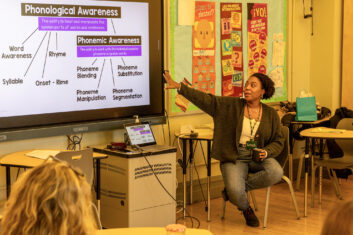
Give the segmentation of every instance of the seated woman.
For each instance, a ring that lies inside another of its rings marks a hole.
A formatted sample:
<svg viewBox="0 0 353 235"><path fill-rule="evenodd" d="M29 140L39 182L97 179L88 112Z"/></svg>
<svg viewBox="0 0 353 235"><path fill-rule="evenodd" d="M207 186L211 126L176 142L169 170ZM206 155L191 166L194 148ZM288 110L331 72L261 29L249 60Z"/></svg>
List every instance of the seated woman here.
<svg viewBox="0 0 353 235"><path fill-rule="evenodd" d="M165 72L164 77L167 83L166 89L177 89L180 94L200 108L202 110L213 117L214 125L214 137L211 155L214 158L219 160L225 186L230 202L237 206L243 213L247 225L255 227L259 226L259 222L257 218L249 204L246 191L270 186L280 181L283 174L283 171L280 165L274 158L280 154L284 145L284 138L281 133L280 121L277 113L273 108L261 103L261 99L267 99L271 98L275 91L273 81L266 75L259 73L253 74L247 81L244 88L244 98L226 97L215 96L190 88L184 84L173 81L169 73ZM255 152L255 148L259 154L259 161L254 161L252 157ZM255 173L248 177L249 172Z"/></svg>
<svg viewBox="0 0 353 235"><path fill-rule="evenodd" d="M72 168L66 163L54 161L47 161L40 165L22 174L13 186L10 196L7 202L1 225L1 234L8 235L38 235L42 234L51 235L88 235L95 234L96 228L91 205L91 189L82 173L77 170Z"/></svg>

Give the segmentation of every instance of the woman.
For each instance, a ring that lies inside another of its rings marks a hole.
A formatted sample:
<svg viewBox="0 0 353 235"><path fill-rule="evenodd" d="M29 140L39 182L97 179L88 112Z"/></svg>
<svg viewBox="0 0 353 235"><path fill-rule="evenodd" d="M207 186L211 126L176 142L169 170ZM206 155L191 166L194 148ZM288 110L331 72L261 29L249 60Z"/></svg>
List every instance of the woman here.
<svg viewBox="0 0 353 235"><path fill-rule="evenodd" d="M1 222L1 234L8 235L88 235L95 234L96 229L91 204L91 190L83 174L72 168L66 163L54 161L46 161L46 162L24 173L14 185L7 203L3 218Z"/></svg>
<svg viewBox="0 0 353 235"><path fill-rule="evenodd" d="M274 92L274 83L268 76L258 73L253 74L247 81L244 88L244 98L222 97L204 93L200 91L190 88L183 84L173 81L169 73L165 72L164 77L167 83L166 89L178 89L178 92L201 109L213 117L214 123L214 139L211 154L212 157L220 161L220 166L229 200L243 212L247 225L255 227L259 226L259 222L257 218L249 204L247 197L247 191L272 185L280 181L283 174L283 170L279 164L274 158L280 154L284 145L284 138L281 133L280 122L278 114L273 108L261 103L261 99L266 99L271 98ZM252 156L257 152L259 153L259 162L252 160ZM248 177L248 172L255 173Z"/></svg>

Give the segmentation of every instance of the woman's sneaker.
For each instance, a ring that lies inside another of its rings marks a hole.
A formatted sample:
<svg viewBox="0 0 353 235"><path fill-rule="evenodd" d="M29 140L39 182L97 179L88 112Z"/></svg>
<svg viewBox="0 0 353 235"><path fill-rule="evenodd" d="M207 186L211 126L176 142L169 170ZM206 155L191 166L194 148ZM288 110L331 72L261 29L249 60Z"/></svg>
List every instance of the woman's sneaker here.
<svg viewBox="0 0 353 235"><path fill-rule="evenodd" d="M247 225L253 227L259 227L259 221L251 207L249 206L247 209L242 211Z"/></svg>

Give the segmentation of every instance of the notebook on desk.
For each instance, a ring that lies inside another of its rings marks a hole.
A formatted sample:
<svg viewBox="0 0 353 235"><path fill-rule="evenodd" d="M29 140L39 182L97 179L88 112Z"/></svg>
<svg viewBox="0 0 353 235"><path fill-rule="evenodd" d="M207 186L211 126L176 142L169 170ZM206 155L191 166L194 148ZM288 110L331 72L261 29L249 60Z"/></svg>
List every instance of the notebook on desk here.
<svg viewBox="0 0 353 235"><path fill-rule="evenodd" d="M125 124L124 127L126 131L129 141L132 146L138 146L141 150L151 152L156 151L160 151L170 149L170 147L165 145L157 145L153 132L149 123L150 122L140 122L142 123L137 123Z"/></svg>
<svg viewBox="0 0 353 235"><path fill-rule="evenodd" d="M32 151L25 154L25 155L30 157L37 158L45 160L50 156L55 156L61 151L55 150L34 150Z"/></svg>

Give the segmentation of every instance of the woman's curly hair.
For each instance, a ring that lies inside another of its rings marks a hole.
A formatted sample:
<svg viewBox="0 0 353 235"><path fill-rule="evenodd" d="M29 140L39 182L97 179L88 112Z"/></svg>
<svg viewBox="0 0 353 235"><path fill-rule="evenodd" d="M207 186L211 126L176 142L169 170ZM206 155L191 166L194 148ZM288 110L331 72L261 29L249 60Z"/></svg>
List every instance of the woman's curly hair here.
<svg viewBox="0 0 353 235"><path fill-rule="evenodd" d="M261 83L262 87L265 91L264 96L263 94L263 99L270 99L273 95L275 91L274 83L267 75L260 73L255 73L250 76L258 78Z"/></svg>
<svg viewBox="0 0 353 235"><path fill-rule="evenodd" d="M22 174L19 180L15 182L8 200L6 206L1 225L2 229L1 234L12 235L86 235L95 234L96 228L91 205L91 190L84 176L78 173L65 162L47 161L42 164Z"/></svg>

